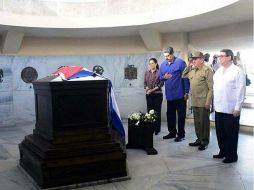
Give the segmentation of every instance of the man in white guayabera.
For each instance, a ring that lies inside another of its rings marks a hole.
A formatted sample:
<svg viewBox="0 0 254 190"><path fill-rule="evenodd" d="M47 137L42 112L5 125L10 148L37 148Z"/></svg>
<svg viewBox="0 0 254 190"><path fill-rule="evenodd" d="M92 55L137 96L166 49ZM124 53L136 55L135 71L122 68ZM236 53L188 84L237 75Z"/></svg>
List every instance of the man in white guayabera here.
<svg viewBox="0 0 254 190"><path fill-rule="evenodd" d="M241 68L233 64L234 55L231 49L222 49L218 57L219 62L222 66L215 73L213 78L214 84L213 88L214 90L214 97L215 119L216 133L219 147L220 151L217 155L213 155L213 158L225 158L222 163L230 163L238 161L237 149L238 141L240 113L242 105L244 100L246 87L246 79L244 74Z"/></svg>

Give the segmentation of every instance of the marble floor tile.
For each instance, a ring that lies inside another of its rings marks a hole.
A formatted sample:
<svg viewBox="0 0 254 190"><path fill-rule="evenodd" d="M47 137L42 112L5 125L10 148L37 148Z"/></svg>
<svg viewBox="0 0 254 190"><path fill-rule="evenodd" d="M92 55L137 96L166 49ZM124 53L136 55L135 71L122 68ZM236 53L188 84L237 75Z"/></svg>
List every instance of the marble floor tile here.
<svg viewBox="0 0 254 190"><path fill-rule="evenodd" d="M176 190L228 190L245 190L245 188L240 177L241 176L220 176L192 175L179 175L169 174L163 179L157 183L150 187L150 189L157 190L161 189Z"/></svg>
<svg viewBox="0 0 254 190"><path fill-rule="evenodd" d="M147 155L145 151L140 149L127 149L127 162L130 180L123 181L100 185L77 188L81 190L254 190L253 182L254 180L254 140L252 133L240 133L239 137L238 152L239 158L238 162L229 164L224 164L221 159L213 159L212 155L219 152L214 128L211 128L209 145L207 150L199 151L197 147L191 147L187 144L196 140L193 123L190 118L186 122L186 137L184 141L176 143L174 139L164 140L162 137L168 133L165 121L162 124L162 131L158 135L154 136L154 148L158 151L158 155ZM25 135L31 134L35 124L27 123L22 124L11 126L0 127L0 190L35 190L36 188L18 168L19 154L18 144L23 140ZM127 135L128 133L126 120L124 123Z"/></svg>
<svg viewBox="0 0 254 190"><path fill-rule="evenodd" d="M254 188L254 176L249 176L241 175L242 180L245 188L245 190L253 190Z"/></svg>

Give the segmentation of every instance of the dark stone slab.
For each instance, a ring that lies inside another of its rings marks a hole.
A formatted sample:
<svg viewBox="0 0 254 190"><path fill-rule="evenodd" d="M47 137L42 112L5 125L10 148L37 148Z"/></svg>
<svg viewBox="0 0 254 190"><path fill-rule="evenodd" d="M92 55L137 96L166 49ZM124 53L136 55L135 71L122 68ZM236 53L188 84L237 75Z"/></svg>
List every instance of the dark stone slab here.
<svg viewBox="0 0 254 190"><path fill-rule="evenodd" d="M154 128L152 123L146 122L141 122L138 127L134 124L137 122L133 122L130 120L128 120L128 142L126 146L127 148L131 148L142 149L146 151L148 155L153 155L158 153L156 149L153 146L153 136Z"/></svg>
<svg viewBox="0 0 254 190"><path fill-rule="evenodd" d="M29 175L35 180L40 187L47 188L94 181L127 176L125 141L110 125L110 116L108 108L108 100L109 96L108 87L108 80L92 81L79 81L51 82L52 77L48 77L33 83L34 87L36 112L36 124L32 135L27 135L23 141L19 144L20 154L20 166L24 168Z"/></svg>
<svg viewBox="0 0 254 190"><path fill-rule="evenodd" d="M100 185L108 183L118 182L123 181L129 180L132 178L128 175L126 176L114 178L110 178L99 180L92 181L86 182L78 183L67 185L58 186L49 188L43 188L43 190L62 190L73 189L85 187L97 185ZM26 177L34 186L37 189L41 190L41 188L34 180L22 167L18 166L18 167L20 170Z"/></svg>

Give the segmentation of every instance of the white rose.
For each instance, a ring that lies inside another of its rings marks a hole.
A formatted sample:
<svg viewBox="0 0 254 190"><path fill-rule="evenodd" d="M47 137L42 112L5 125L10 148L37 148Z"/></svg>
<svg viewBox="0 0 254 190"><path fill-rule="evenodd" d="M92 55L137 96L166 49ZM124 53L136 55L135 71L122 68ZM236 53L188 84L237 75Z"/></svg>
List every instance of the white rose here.
<svg viewBox="0 0 254 190"><path fill-rule="evenodd" d="M154 114L154 110L153 109L149 111L149 114Z"/></svg>

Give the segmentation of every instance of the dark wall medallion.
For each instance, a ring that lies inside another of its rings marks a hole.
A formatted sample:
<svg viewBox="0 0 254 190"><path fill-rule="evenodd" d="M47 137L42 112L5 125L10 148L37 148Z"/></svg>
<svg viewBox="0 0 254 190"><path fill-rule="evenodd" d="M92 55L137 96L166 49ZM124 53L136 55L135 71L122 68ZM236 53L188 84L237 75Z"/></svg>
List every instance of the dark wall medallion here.
<svg viewBox="0 0 254 190"><path fill-rule="evenodd" d="M21 73L21 77L24 82L27 83L31 83L36 80L37 80L38 76L38 74L36 70L32 67L27 67L23 69Z"/></svg>
<svg viewBox="0 0 254 190"><path fill-rule="evenodd" d="M133 66L135 65L128 65L125 69L125 79L131 80L136 79L137 79L137 68Z"/></svg>
<svg viewBox="0 0 254 190"><path fill-rule="evenodd" d="M103 67L99 65L95 65L93 68L93 72L98 73L96 74L102 75L104 71Z"/></svg>

